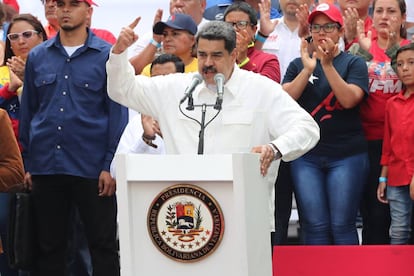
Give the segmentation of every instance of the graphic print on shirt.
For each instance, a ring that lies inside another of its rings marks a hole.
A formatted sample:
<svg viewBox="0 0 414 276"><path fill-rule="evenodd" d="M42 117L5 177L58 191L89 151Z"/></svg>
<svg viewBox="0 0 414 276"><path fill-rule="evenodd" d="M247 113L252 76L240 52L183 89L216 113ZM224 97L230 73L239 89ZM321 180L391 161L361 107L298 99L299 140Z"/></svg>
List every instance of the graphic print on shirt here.
<svg viewBox="0 0 414 276"><path fill-rule="evenodd" d="M386 94L390 94L399 93L402 88L402 84L398 77L392 68L389 62L372 61L367 64L368 66L369 80L370 81L369 86L370 87L369 92L371 93Z"/></svg>
<svg viewBox="0 0 414 276"><path fill-rule="evenodd" d="M321 122L325 120L333 118L332 117L332 113L336 110L342 110L344 109L337 100L335 96L333 91L331 91L325 99L312 110L311 114L313 118L317 121Z"/></svg>

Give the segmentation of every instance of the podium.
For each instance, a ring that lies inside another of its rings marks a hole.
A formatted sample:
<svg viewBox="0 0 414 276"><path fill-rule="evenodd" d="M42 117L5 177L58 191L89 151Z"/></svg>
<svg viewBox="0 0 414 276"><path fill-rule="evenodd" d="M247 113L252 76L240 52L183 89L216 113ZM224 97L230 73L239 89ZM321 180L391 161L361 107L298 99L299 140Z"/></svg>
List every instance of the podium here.
<svg viewBox="0 0 414 276"><path fill-rule="evenodd" d="M268 276L272 275L272 267L269 213L269 197L268 186L259 172L259 154L238 153L230 155L153 155L123 154L117 155L116 163L117 179L117 192L121 272L121 276L146 275L167 275L172 276L196 274L200 276L209 275ZM156 246L151 236L148 225L148 212L154 201L162 191L177 184L182 185L193 185L207 191L215 200L220 207L224 218L224 229L221 240L214 251L207 256L199 260L188 262L178 261L169 257Z"/></svg>

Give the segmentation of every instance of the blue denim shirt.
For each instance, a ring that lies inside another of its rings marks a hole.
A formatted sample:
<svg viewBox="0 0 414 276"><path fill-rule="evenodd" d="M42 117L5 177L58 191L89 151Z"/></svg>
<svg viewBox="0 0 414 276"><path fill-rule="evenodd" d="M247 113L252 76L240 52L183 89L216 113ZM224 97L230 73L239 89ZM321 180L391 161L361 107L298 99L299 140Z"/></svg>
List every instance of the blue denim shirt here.
<svg viewBox="0 0 414 276"><path fill-rule="evenodd" d="M69 57L61 43L59 34L55 37L33 48L27 59L21 109L20 138L23 149L23 157L26 170L33 175L63 174L96 179L102 170L108 171L121 134L127 122L127 109L109 99L107 92L105 64L108 58L111 45L96 36L88 30L88 37L83 46L78 49Z"/></svg>

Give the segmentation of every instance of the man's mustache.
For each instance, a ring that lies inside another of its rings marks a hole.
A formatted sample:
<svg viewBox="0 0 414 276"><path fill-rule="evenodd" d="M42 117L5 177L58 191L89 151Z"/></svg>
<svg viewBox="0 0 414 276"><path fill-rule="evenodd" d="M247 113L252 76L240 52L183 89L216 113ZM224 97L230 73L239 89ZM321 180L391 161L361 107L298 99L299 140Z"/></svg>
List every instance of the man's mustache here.
<svg viewBox="0 0 414 276"><path fill-rule="evenodd" d="M208 67L203 67L202 70L203 73L210 73L208 72L213 73L217 73L216 67L215 69L213 66L206 66Z"/></svg>

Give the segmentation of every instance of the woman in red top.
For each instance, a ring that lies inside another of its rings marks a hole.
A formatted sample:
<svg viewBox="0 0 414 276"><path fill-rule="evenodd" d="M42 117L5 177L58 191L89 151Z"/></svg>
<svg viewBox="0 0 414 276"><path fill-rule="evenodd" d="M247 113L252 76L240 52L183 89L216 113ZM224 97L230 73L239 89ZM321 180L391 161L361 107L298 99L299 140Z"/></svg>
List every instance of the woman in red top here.
<svg viewBox="0 0 414 276"><path fill-rule="evenodd" d="M414 126L413 122L414 114L414 44L412 43L400 48L397 52L397 73L404 86L403 91L389 100L386 105L385 118L385 127L382 156L381 158L382 170L377 192L378 200L384 203L388 203L390 207L391 221L391 244L407 244L410 236L410 223L411 219L414 194L414 147L411 145L414 138Z"/></svg>

